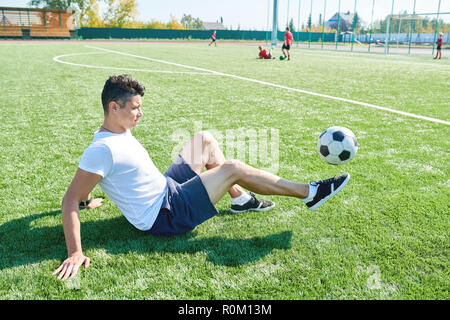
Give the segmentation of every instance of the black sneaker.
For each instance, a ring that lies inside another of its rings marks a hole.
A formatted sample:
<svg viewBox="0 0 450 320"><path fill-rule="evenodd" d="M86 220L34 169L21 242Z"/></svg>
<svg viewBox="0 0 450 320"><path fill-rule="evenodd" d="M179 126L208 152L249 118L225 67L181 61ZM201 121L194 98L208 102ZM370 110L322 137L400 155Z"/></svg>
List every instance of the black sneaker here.
<svg viewBox="0 0 450 320"><path fill-rule="evenodd" d="M263 200L258 200L253 192L249 192L251 199L244 204L243 205L239 205L233 204L230 209L232 213L239 213L249 211L264 211L269 210L275 207L275 203L271 201L262 199Z"/></svg>
<svg viewBox="0 0 450 320"><path fill-rule="evenodd" d="M317 186L317 192L313 199L306 203L307 207L311 210L315 210L328 200L335 195L344 188L344 186L349 182L350 176L347 172L337 177L332 178L325 180L311 182L310 185Z"/></svg>

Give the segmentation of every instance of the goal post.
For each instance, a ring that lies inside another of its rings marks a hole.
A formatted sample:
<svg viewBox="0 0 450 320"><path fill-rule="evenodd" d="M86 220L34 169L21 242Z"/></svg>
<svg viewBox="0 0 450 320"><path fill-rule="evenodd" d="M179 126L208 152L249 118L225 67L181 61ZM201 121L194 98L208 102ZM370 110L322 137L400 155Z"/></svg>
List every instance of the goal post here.
<svg viewBox="0 0 450 320"><path fill-rule="evenodd" d="M443 42L447 44L450 39L450 12L437 12L435 13L424 13L402 14L392 15L389 20L390 27L388 48L394 48L398 51L403 50L410 54L412 50L418 52L431 49L431 54L434 55L436 47L436 42L441 32L443 35Z"/></svg>
<svg viewBox="0 0 450 320"><path fill-rule="evenodd" d="M443 49L447 49L450 38L450 0L286 0L267 0L269 4L267 14L267 39L271 39L272 46L276 46L277 40L281 40L281 33L284 29L284 22L291 27L296 47L348 51L409 54L417 54L422 55L435 54L436 44L439 34L443 32ZM285 8L287 8L287 16L285 16ZM271 19L269 28L269 15ZM271 38L269 34L271 30Z"/></svg>

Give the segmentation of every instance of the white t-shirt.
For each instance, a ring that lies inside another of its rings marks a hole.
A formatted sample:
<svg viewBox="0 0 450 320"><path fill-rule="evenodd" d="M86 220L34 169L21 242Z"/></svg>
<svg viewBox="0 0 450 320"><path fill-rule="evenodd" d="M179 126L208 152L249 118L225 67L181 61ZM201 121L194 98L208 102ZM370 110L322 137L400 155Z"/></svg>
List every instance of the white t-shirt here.
<svg viewBox="0 0 450 320"><path fill-rule="evenodd" d="M129 222L140 230L149 230L156 219L163 201L167 187L167 180L158 170L142 145L132 136L131 132L128 130L120 135L108 132L95 132L92 144L84 151L79 164L79 168L85 171L101 175L103 177L99 183L100 187L119 208Z"/></svg>

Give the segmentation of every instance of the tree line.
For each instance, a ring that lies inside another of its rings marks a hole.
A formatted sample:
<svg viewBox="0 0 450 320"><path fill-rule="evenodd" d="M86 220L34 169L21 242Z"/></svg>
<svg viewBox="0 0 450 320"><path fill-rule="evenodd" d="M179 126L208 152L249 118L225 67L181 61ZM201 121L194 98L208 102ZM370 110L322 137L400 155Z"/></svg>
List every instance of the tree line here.
<svg viewBox="0 0 450 320"><path fill-rule="evenodd" d="M79 22L81 27L105 27L128 28L174 29L204 29L202 20L194 17L189 14L184 14L180 20L171 15L168 22L159 21L155 19L146 22L137 20L137 4L135 0L31 0L27 5L34 7L60 9L66 10L68 8L76 9L79 13ZM99 10L101 5L103 10Z"/></svg>
<svg viewBox="0 0 450 320"><path fill-rule="evenodd" d="M39 7L61 9L74 8L79 12L79 21L81 27L105 27L128 28L173 29L195 29L200 30L204 29L202 20L194 17L189 14L184 14L180 20L171 15L168 22L153 20L145 22L137 20L137 7L136 0L31 0L28 5L34 7ZM450 23L446 23L443 19L436 20L436 17L416 16L408 15L405 10L398 15L388 16L382 19L375 20L372 25L372 33L385 33L389 24L390 33L412 33L433 33L436 28L436 24L438 32L450 33ZM363 23L357 12L353 17L352 21L347 21L341 20L339 26L339 32L353 31L358 34L365 34L370 32L371 24ZM300 31L307 32L335 32L337 28L337 23L324 28L325 22L321 21L317 24L312 23L311 15L309 15L308 20L299 27ZM288 24L289 28L294 32L298 30L294 24L292 17ZM100 3L103 9L104 10L100 10ZM224 23L222 17L220 22Z"/></svg>
<svg viewBox="0 0 450 320"><path fill-rule="evenodd" d="M436 19L436 16L425 16L408 14L405 10L397 15L389 15L382 19L373 20L372 26L368 23L364 23L356 12L350 22L342 19L339 22L339 32L351 32L352 30L357 34L369 34L372 28L372 33L385 33L389 29L391 33L419 33L433 33L436 31L446 33L450 33L450 23L445 22L442 18ZM324 22L316 23L312 23L311 15L309 15L307 21L300 26L300 31L303 32L336 32L338 23L337 21L330 23L327 28ZM291 31L296 31L298 30L294 24L294 20L291 18L288 25Z"/></svg>

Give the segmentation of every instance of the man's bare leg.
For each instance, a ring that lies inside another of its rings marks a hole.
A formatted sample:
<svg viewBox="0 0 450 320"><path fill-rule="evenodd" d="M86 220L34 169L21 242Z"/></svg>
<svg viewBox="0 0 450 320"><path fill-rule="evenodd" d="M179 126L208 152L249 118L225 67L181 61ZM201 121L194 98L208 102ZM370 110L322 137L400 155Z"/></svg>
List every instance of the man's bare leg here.
<svg viewBox="0 0 450 320"><path fill-rule="evenodd" d="M301 199L310 210L315 210L343 189L350 179L350 175L347 172L339 176L324 180L315 181L308 184L293 182L282 178L265 171L254 168L237 160L227 160L221 165L200 174L200 177L210 199L213 204L217 203L227 191L230 186L237 184L249 190L260 194L271 195L278 195L294 197Z"/></svg>
<svg viewBox="0 0 450 320"><path fill-rule="evenodd" d="M344 188L351 176L347 173L330 179L315 181L308 184L293 182L259 169L254 168L238 160L226 160L214 137L209 132L203 131L196 134L180 154L194 172L199 175L212 203L216 204L228 191L232 198L231 212L260 211L272 209L275 205L272 201L258 200L254 195L250 195L242 188L264 195L278 195L294 197L302 200L310 210L315 210Z"/></svg>
<svg viewBox="0 0 450 320"><path fill-rule="evenodd" d="M212 134L206 131L202 131L197 133L183 149L180 154L194 172L200 175L205 169L210 170L222 164L226 161L225 157L216 140L212 135ZM232 198L235 198L243 194L244 190L238 185L232 185L227 190Z"/></svg>
<svg viewBox="0 0 450 320"><path fill-rule="evenodd" d="M300 199L308 197L309 193L309 185L307 184L292 182L265 171L254 168L237 160L227 160L221 165L200 174L200 177L207 191L211 201L214 205L223 197L230 187L236 184L256 193L266 195L279 195L295 197Z"/></svg>

